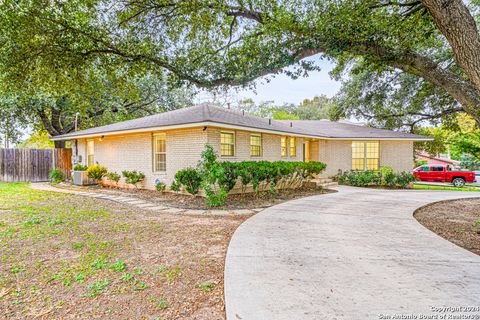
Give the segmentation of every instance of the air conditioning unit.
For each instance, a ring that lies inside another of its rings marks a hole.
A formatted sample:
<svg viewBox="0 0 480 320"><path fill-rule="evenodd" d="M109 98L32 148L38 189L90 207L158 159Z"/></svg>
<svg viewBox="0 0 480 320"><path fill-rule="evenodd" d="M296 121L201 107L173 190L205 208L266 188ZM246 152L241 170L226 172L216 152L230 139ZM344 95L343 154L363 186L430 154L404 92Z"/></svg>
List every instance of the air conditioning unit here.
<svg viewBox="0 0 480 320"><path fill-rule="evenodd" d="M73 184L76 185L84 186L87 185L92 185L96 184L96 183L94 179L90 179L87 174L87 171L73 171Z"/></svg>

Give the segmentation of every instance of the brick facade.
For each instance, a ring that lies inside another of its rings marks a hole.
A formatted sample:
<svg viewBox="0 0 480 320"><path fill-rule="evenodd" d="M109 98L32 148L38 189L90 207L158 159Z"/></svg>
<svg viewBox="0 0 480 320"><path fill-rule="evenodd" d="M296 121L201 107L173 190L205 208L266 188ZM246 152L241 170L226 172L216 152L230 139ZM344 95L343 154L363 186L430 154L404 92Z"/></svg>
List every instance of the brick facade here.
<svg viewBox="0 0 480 320"><path fill-rule="evenodd" d="M110 171L114 171L120 174L124 170L134 171L132 170L142 171L146 176L143 187L148 188L154 188L154 182L157 178L169 185L173 180L175 173L179 170L186 167L194 167L200 159L200 155L207 143L211 145L219 154L220 148L220 131L235 132L235 155L231 157L218 157L222 160L231 161L256 161L260 160L277 161L303 161L303 138L297 136L296 156L281 157L281 135L262 133L262 153L260 157L250 156L250 134L257 133L248 131L224 129L215 127L180 129L166 131L166 172L153 172L153 136L156 132L107 136L102 139L94 138L94 157L96 162L106 167ZM310 139L310 161L319 161L327 163L327 170L321 175L325 177L335 175L340 170L350 170L352 163L352 153L351 140L320 140ZM388 165L399 171L408 171L412 169L413 163L413 141L380 141L380 165ZM78 139L78 154L82 159L82 164L86 163L86 139Z"/></svg>
<svg viewBox="0 0 480 320"><path fill-rule="evenodd" d="M325 177L329 177L337 174L339 170L346 171L352 168L352 140L319 140L319 161L327 164L327 170L321 175ZM379 148L380 158L380 166L389 166L393 167L395 171L411 171L413 168L413 141L389 141L385 140L380 142Z"/></svg>
<svg viewBox="0 0 480 320"><path fill-rule="evenodd" d="M235 132L235 155L232 157L218 157L222 160L231 161L257 161L262 160L273 161L277 161L281 160L286 161L303 161L303 138L296 138L296 156L294 157L289 156L285 157L281 157L281 143L280 141L282 136L269 134L245 131L224 129L211 127L206 129L207 135L207 141L220 155L220 132ZM262 139L262 156L250 156L250 134L260 134Z"/></svg>

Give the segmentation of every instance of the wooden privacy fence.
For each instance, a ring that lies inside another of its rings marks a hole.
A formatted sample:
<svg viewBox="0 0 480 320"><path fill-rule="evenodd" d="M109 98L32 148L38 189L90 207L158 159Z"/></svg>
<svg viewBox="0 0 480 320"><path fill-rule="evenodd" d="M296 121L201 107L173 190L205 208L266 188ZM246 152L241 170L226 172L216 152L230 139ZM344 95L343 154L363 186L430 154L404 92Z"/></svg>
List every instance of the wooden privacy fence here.
<svg viewBox="0 0 480 320"><path fill-rule="evenodd" d="M56 149L0 149L0 181L11 182L37 182L50 180L48 176L51 169L56 167L61 170L65 177L70 177L70 173L72 169L72 163L71 159L72 153L72 149L62 148Z"/></svg>

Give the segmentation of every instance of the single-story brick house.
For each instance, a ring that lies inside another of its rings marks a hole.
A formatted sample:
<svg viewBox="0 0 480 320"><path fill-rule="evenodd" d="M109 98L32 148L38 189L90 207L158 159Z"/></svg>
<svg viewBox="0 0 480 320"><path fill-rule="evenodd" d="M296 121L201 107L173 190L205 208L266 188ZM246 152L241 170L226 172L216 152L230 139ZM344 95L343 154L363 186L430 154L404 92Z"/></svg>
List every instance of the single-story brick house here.
<svg viewBox="0 0 480 320"><path fill-rule="evenodd" d="M196 165L206 144L211 145L218 153L220 159L230 161L259 160L278 161L320 161L328 164L323 176L328 177L337 174L339 170L355 170L376 169L387 164L397 171L410 171L413 166L413 141L428 140L427 137L400 132L371 128L355 124L322 120L271 120L248 115L241 111L216 107L209 104L201 104L195 106L104 126L88 129L53 137L52 140L69 140L73 142L74 162L89 165L98 163L112 171L134 170L141 171L146 175L144 186L153 189L155 180L159 179L168 185L173 181L175 173L182 168Z"/></svg>

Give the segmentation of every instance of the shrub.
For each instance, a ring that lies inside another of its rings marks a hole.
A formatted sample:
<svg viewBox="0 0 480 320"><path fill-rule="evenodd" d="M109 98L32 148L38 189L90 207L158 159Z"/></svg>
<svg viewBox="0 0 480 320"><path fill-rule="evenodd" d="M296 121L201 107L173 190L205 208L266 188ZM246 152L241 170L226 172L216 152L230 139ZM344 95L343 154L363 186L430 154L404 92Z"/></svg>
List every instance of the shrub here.
<svg viewBox="0 0 480 320"><path fill-rule="evenodd" d="M266 184L269 186L270 192L275 193L277 186L288 187L292 188L301 186L304 179L308 178L323 171L326 167L325 163L315 162L289 162L279 161L273 162L265 161L221 162L217 161L217 155L211 146L207 145L205 150L202 153L202 159L197 166L196 170L191 168L185 169L178 172L175 176L175 180L170 188L176 192L183 185L190 194L197 194L200 187L205 191L207 205L214 207L222 205L227 197L229 191L233 189L237 182L241 181L243 193L245 192L247 185L252 184L254 191L258 192L261 185Z"/></svg>
<svg viewBox="0 0 480 320"><path fill-rule="evenodd" d="M126 183L134 185L136 188L137 186L137 184L145 179L145 174L142 172L138 171L128 171L124 170L126 171L122 171L122 174L125 178Z"/></svg>
<svg viewBox="0 0 480 320"><path fill-rule="evenodd" d="M393 171L393 168L385 166L380 168L379 171L347 171L339 174L334 178L341 184L361 187L372 186L386 186L392 188L406 188L411 182L415 181L415 177L410 172L403 172L397 173Z"/></svg>
<svg viewBox="0 0 480 320"><path fill-rule="evenodd" d="M87 171L88 167L80 164L76 164L73 168L74 171Z"/></svg>
<svg viewBox="0 0 480 320"><path fill-rule="evenodd" d="M107 173L108 172L106 168L102 166L97 164L98 165L93 165L87 168L87 176L92 179L96 180L97 182L101 181L101 180Z"/></svg>
<svg viewBox="0 0 480 320"><path fill-rule="evenodd" d="M177 192L180 190L180 185L177 183L179 182L173 181L170 187L171 190Z"/></svg>
<svg viewBox="0 0 480 320"><path fill-rule="evenodd" d="M228 194L225 189L221 187L216 191L209 186L210 185L206 185L205 184L204 189L206 196L206 202L209 207L216 207L220 206L224 203L226 198Z"/></svg>
<svg viewBox="0 0 480 320"><path fill-rule="evenodd" d="M116 183L118 183L119 182L121 177L118 173L114 172L108 172L106 175L107 179Z"/></svg>
<svg viewBox="0 0 480 320"><path fill-rule="evenodd" d="M184 187L187 192L193 195L198 194L202 181L202 177L200 172L193 168L186 168L176 172L175 177L175 183L180 187Z"/></svg>
<svg viewBox="0 0 480 320"><path fill-rule="evenodd" d="M49 177L52 183L58 183L63 181L64 180L64 176L60 169L59 168L55 168L49 171Z"/></svg>
<svg viewBox="0 0 480 320"><path fill-rule="evenodd" d="M156 179L155 182L155 186L156 190L162 193L163 192L164 192L166 188L166 184L158 179Z"/></svg>

